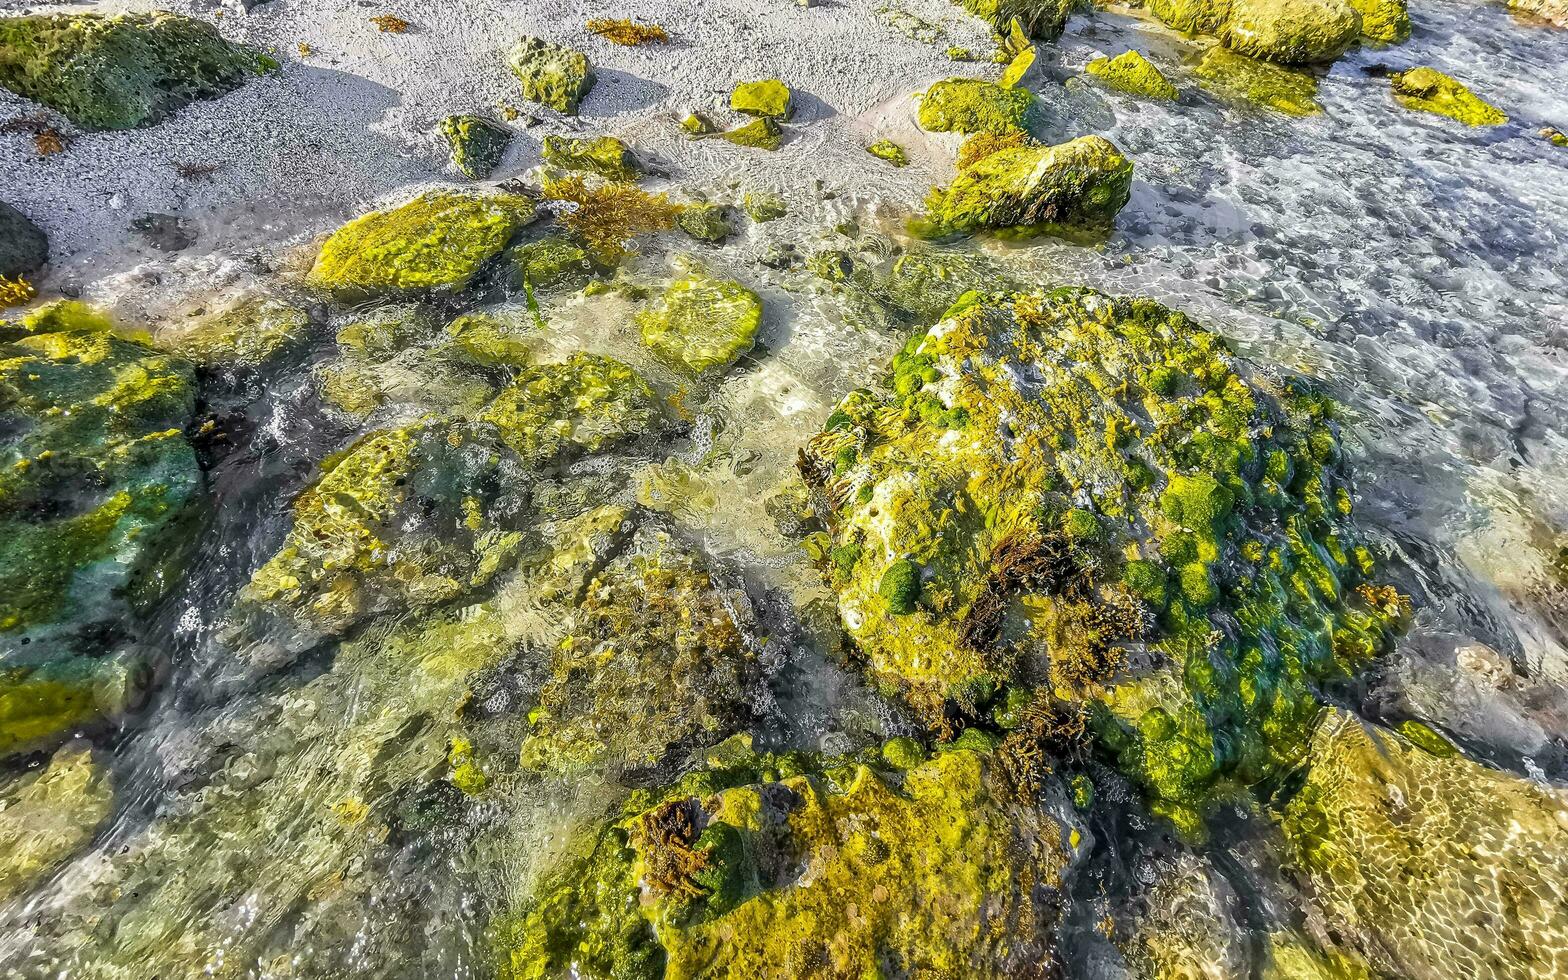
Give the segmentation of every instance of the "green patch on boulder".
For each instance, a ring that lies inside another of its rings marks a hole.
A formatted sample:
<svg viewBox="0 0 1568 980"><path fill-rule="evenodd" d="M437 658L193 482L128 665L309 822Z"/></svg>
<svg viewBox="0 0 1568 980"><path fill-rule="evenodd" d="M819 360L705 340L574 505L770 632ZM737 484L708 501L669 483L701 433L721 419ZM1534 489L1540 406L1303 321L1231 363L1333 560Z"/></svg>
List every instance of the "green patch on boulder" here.
<svg viewBox="0 0 1568 980"><path fill-rule="evenodd" d="M783 129L774 117L759 117L746 124L719 134L719 138L737 145L775 151L782 146Z"/></svg>
<svg viewBox="0 0 1568 980"><path fill-rule="evenodd" d="M524 36L508 53L508 65L520 84L522 95L527 99L568 115L575 115L580 102L592 88L595 80L585 55L573 49L534 37Z"/></svg>
<svg viewBox="0 0 1568 980"><path fill-rule="evenodd" d="M1363 38L1381 44L1400 44L1409 38L1412 27L1405 0L1348 0L1361 16L1361 34Z"/></svg>
<svg viewBox="0 0 1568 980"><path fill-rule="evenodd" d="M462 175L472 180L482 180L490 176L503 157L513 138L511 130L497 122L476 115L451 115L441 121L440 130L449 143L452 164Z"/></svg>
<svg viewBox="0 0 1568 980"><path fill-rule="evenodd" d="M1086 136L1058 146L1009 148L992 154L964 169L946 189L935 190L927 200L927 216L916 228L923 234L937 236L988 229L1057 230L1101 230L1110 228L1116 215L1129 199L1134 165L1110 142L1099 136Z"/></svg>
<svg viewBox="0 0 1568 980"><path fill-rule="evenodd" d="M255 50L226 41L212 25L167 11L107 16L90 13L0 17L0 85L55 110L83 129L127 129L154 123L191 102L218 97L238 87L254 75L278 68L276 61Z"/></svg>
<svg viewBox="0 0 1568 980"><path fill-rule="evenodd" d="M1063 34L1069 15L1080 5L1074 0L954 0L963 8L985 21L998 33L1005 33L1015 18L1028 36L1049 41L1056 40Z"/></svg>
<svg viewBox="0 0 1568 980"><path fill-rule="evenodd" d="M1152 63L1137 51L1130 50L1113 58L1103 57L1092 60L1086 65L1086 71L1108 87L1121 91L1154 99L1173 100L1179 98L1179 92Z"/></svg>
<svg viewBox="0 0 1568 980"><path fill-rule="evenodd" d="M47 748L74 734L117 718L135 707L144 695L148 674L145 663L133 656L121 655L112 657L67 656L40 664L0 666L0 759Z"/></svg>
<svg viewBox="0 0 1568 980"><path fill-rule="evenodd" d="M327 239L306 279L308 284L346 298L384 296L438 289L459 289L466 285L486 262L499 254L535 213L531 200L517 195L439 191L427 193L400 207L366 214L345 224Z"/></svg>
<svg viewBox="0 0 1568 980"><path fill-rule="evenodd" d="M908 166L909 158L903 147L889 139L881 139L867 146L867 152L874 156L887 162L896 167Z"/></svg>
<svg viewBox="0 0 1568 980"><path fill-rule="evenodd" d="M581 288L599 267L587 250L578 242L566 236L554 235L516 246L508 252L508 258L514 270L512 280L517 289L522 289L525 281L530 288L544 290Z"/></svg>
<svg viewBox="0 0 1568 980"><path fill-rule="evenodd" d="M1316 98L1318 86L1318 78L1306 72L1294 70L1243 56L1217 45L1208 49L1194 69L1195 74L1205 86L1224 98L1244 101L1290 115L1307 116L1321 113L1323 108Z"/></svg>
<svg viewBox="0 0 1568 980"><path fill-rule="evenodd" d="M574 138L550 135L543 138L542 157L545 163L568 170L592 173L611 181L625 183L635 182L642 174L642 169L628 146L620 139L610 136L591 138Z"/></svg>
<svg viewBox="0 0 1568 980"><path fill-rule="evenodd" d="M1331 403L1298 383L1245 378L1220 338L1157 303L1064 288L1050 292L969 293L897 354L885 384L850 394L807 448L800 467L827 511L822 573L835 592L842 621L875 680L900 691L936 724L958 712L983 719L1006 684L1038 688L1086 713L1106 748L1147 788L1158 808L1186 829L1220 780L1254 781L1299 758L1319 706L1314 683L1358 670L1381 651L1409 611L1403 597L1365 581L1374 564L1349 519L1350 491ZM1151 650L1162 664L1124 676L1127 647Z"/></svg>
<svg viewBox="0 0 1568 980"><path fill-rule="evenodd" d="M661 419L657 396L645 380L630 367L612 358L577 352L558 364L531 365L519 371L515 379L484 412L481 419L497 427L502 441L525 462L535 467L559 464L634 439L657 428Z"/></svg>
<svg viewBox="0 0 1568 980"><path fill-rule="evenodd" d="M1344 53L1362 34L1362 16L1348 0L1151 0L1149 10L1171 27L1188 33L1214 36L1236 52L1263 60L1291 64L1330 61Z"/></svg>
<svg viewBox="0 0 1568 980"><path fill-rule="evenodd" d="M175 352L206 369L260 368L270 364L305 339L309 326L309 316L305 311L276 299L253 297L238 302L225 309L207 315L166 343Z"/></svg>
<svg viewBox="0 0 1568 980"><path fill-rule="evenodd" d="M726 369L752 347L762 318L762 303L757 295L738 282L717 279L699 270L693 270L670 285L658 301L636 316L642 341L658 358L695 374Z"/></svg>
<svg viewBox="0 0 1568 980"><path fill-rule="evenodd" d="M759 81L740 83L733 89L730 100L730 109L751 116L772 118L781 121L788 120L792 111L792 92L786 85L777 79L768 79Z"/></svg>
<svg viewBox="0 0 1568 980"><path fill-rule="evenodd" d="M63 861L89 842L94 832L110 811L113 795L109 774L94 762L91 749L83 743L59 749L43 771L27 773L0 791L0 903L29 891Z"/></svg>
<svg viewBox="0 0 1568 980"><path fill-rule="evenodd" d="M969 133L989 133L1002 134L1026 128L1035 103L1035 96L1025 88L1008 88L978 79L956 78L934 83L922 97L918 114L919 125L927 131Z"/></svg>
<svg viewBox="0 0 1568 980"><path fill-rule="evenodd" d="M1449 76L1430 67L1418 67L1391 75L1391 82L1396 100L1407 108L1443 115L1473 127L1504 125L1509 120L1505 113L1476 96L1463 84Z"/></svg>
<svg viewBox="0 0 1568 980"><path fill-rule="evenodd" d="M992 755L959 748L899 771L887 767L873 750L865 759L811 756L726 759L662 791L636 794L619 820L584 830L523 906L496 929L503 950L502 976L513 980L579 977L747 978L784 975L803 978L937 975L988 978L1018 977L1054 960L1063 878L1073 859L1067 820L1046 807L1021 803L1003 768Z"/></svg>

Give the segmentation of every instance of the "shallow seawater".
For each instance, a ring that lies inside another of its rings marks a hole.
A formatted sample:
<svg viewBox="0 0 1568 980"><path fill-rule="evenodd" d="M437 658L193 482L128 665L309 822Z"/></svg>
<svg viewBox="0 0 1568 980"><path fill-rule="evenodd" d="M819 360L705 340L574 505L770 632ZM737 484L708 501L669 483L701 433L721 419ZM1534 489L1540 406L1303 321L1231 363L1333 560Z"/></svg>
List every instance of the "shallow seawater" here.
<svg viewBox="0 0 1568 980"><path fill-rule="evenodd" d="M1568 152L1535 135L1543 125L1568 126L1568 35L1519 23L1500 4L1420 3L1413 39L1398 48L1352 51L1321 79L1322 115L1298 120L1216 100L1178 68L1179 105L1108 94L1077 75L1089 58L1136 47L1168 65L1195 60L1183 39L1123 13L1078 17L1031 77L1047 106L1051 139L1101 132L1136 162L1133 197L1104 243L977 238L938 247L993 262L1016 282L1154 297L1225 337L1257 375L1311 377L1346 408L1359 524L1386 559L1384 575L1415 602L1415 621L1394 652L1325 698L1374 722L1423 721L1487 766L1560 790L1568 776ZM318 385L340 360L332 336L364 311L312 301L310 349L288 373L209 371L197 413L218 437L197 439L211 506L185 574L135 630L135 655L151 669L145 704L91 739L114 792L105 818L44 882L0 903L0 975L26 977L493 977L496 921L525 899L571 838L635 788L667 783L698 763L697 745L656 766L611 757L585 771L539 775L517 764L556 651L573 626L542 593L545 574L500 575L454 599L417 610L374 610L338 636L279 652L276 636L235 640L230 615L242 587L284 544L296 515L290 504L320 476L322 460L376 430L418 420L463 393L416 374L359 420L325 403ZM642 240L608 291L542 290L537 324L521 296L485 289L445 303L441 317L480 310L503 318L547 361L587 351L622 359L646 376L673 425L661 435L587 457L533 486L532 534L547 539L557 514L626 505L709 561L765 641L746 726L760 745L842 754L922 729L913 713L856 675L835 621L831 593L800 547L797 455L848 392L880 380L916 322L872 322L802 261L820 248L911 249L905 205L866 194L834 199L801 188L786 219L751 225L723 248L696 247L673 231ZM1067 884L1059 952L1070 976L1136 976L1105 923L1132 923L1176 881L1202 881L1203 894L1166 901L1171 931L1223 931L1196 976L1252 976L1278 916L1302 922L1301 931L1354 947L1358 924L1327 919L1304 887L1280 870L1256 810L1222 807L1204 844L1178 843L1125 782L1106 781L1077 876ZM639 343L636 314L689 257L756 290L765 310L756 347L720 378L692 383ZM1398 107L1375 66L1421 63L1462 77L1513 117L1505 127L1476 130ZM171 273L196 309L212 303L202 285L250 283L288 295L300 242L259 275L211 261ZM472 741L488 785L471 796L452 787L454 738ZM84 291L135 320L139 286L123 276ZM1488 687L1465 668L1479 647L1513 676ZM490 632L478 644L452 637L480 620ZM798 261L758 261L787 245Z"/></svg>

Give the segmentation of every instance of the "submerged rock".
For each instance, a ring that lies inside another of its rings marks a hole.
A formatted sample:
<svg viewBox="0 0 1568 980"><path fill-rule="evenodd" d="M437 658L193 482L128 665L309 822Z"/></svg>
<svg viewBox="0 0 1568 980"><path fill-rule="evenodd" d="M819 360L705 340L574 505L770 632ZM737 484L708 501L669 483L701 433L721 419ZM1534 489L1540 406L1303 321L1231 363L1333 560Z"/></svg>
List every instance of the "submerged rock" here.
<svg viewBox="0 0 1568 980"><path fill-rule="evenodd" d="M1509 0L1508 6L1510 10L1530 17L1545 21L1559 27L1568 27L1568 3L1563 0Z"/></svg>
<svg viewBox="0 0 1568 980"><path fill-rule="evenodd" d="M64 656L35 665L9 665L0 667L0 758L48 748L73 734L101 727L140 706L150 679L148 666L136 655L96 656Z"/></svg>
<svg viewBox="0 0 1568 980"><path fill-rule="evenodd" d="M524 36L509 52L508 65L519 83L523 97L569 115L575 115L580 102L593 87L595 80L585 55L573 49L534 37Z"/></svg>
<svg viewBox="0 0 1568 980"><path fill-rule="evenodd" d="M109 777L94 761L90 747L83 743L58 749L45 770L24 775L0 791L0 904L26 892L91 839L95 830L110 811L113 795Z"/></svg>
<svg viewBox="0 0 1568 980"><path fill-rule="evenodd" d="M1149 9L1164 22L1180 31L1214 36L1238 53L1269 61L1293 64L1334 60L1356 42L1362 31L1361 14L1346 0L1151 0Z"/></svg>
<svg viewBox="0 0 1568 980"><path fill-rule="evenodd" d="M516 195L440 191L427 193L400 207L366 214L345 224L327 239L306 279L308 284L347 298L391 295L435 289L463 288L486 262L501 252L519 230L534 216L534 206L528 198Z"/></svg>
<svg viewBox="0 0 1568 980"><path fill-rule="evenodd" d="M925 231L938 235L990 229L1107 229L1129 198L1134 165L1112 144L1100 136L1086 136L1058 146L1008 148L987 156L963 170L946 190L937 190L928 198Z"/></svg>
<svg viewBox="0 0 1568 980"><path fill-rule="evenodd" d="M942 975L997 979L1050 972L1063 883L1080 836L1061 807L1024 803L993 755L957 748L897 772L876 757L753 756L701 771L669 789L633 798L621 820L586 831L542 880L530 902L498 929L506 956L501 975L516 980L650 976L740 978L784 975L803 978Z"/></svg>
<svg viewBox="0 0 1568 980"><path fill-rule="evenodd" d="M35 225L23 214L9 204L0 201L0 277L15 279L32 274L48 262L48 242L44 232Z"/></svg>
<svg viewBox="0 0 1568 980"><path fill-rule="evenodd" d="M273 59L253 49L226 41L212 25L171 12L106 16L89 13L0 17L0 85L57 111L83 129L127 129L153 123L190 102L218 97L244 84L250 77L279 67Z"/></svg>
<svg viewBox="0 0 1568 980"><path fill-rule="evenodd" d="M1304 116L1320 113L1324 110L1316 99L1318 81L1313 75L1239 55L1220 46L1207 49L1193 73L1208 87L1225 97L1242 100L1291 115Z"/></svg>
<svg viewBox="0 0 1568 980"><path fill-rule="evenodd" d="M618 138L607 136L592 138L571 138L551 135L544 138L542 146L542 158L545 163L568 170L590 172L613 182L634 182L642 175L642 169L626 144Z"/></svg>
<svg viewBox="0 0 1568 980"><path fill-rule="evenodd" d="M655 304L637 315L641 340L655 355L694 374L726 369L752 347L762 318L762 302L756 294L738 282L717 279L698 269L694 269L670 285Z"/></svg>
<svg viewBox="0 0 1568 980"><path fill-rule="evenodd" d="M677 224L684 231L697 240L710 243L721 243L734 231L723 207L704 203L687 204L677 217Z"/></svg>
<svg viewBox="0 0 1568 980"><path fill-rule="evenodd" d="M1057 39L1062 35L1069 15L1079 5L1073 0L953 0L975 16L982 18L997 32L1005 33L1015 18L1029 36L1048 41Z"/></svg>
<svg viewBox="0 0 1568 980"><path fill-rule="evenodd" d="M1405 107L1450 117L1472 127L1505 125L1509 120L1505 113L1476 96L1463 84L1441 72L1429 67L1419 67L1391 75L1391 83L1396 100Z"/></svg>
<svg viewBox="0 0 1568 980"><path fill-rule="evenodd" d="M744 125L718 134L720 138L737 145L758 148L770 151L777 151L782 145L783 130L776 118L770 117L760 117Z"/></svg>
<svg viewBox="0 0 1568 980"><path fill-rule="evenodd" d="M1151 62L1134 49L1112 58L1103 57L1092 60L1086 66L1086 72L1113 89L1161 100L1176 100L1180 93Z"/></svg>
<svg viewBox="0 0 1568 980"><path fill-rule="evenodd" d="M755 222L764 223L786 217L789 212L788 204L782 195L769 191L749 191L743 197L742 206L748 217Z"/></svg>
<svg viewBox="0 0 1568 980"><path fill-rule="evenodd" d="M511 130L497 122L476 115L452 115L442 120L439 128L449 143L452 163L460 173L472 180L482 180L490 176L503 157L513 138Z"/></svg>
<svg viewBox="0 0 1568 980"><path fill-rule="evenodd" d="M496 397L480 418L496 427L502 441L532 467L554 466L632 439L659 428L662 418L656 393L634 369L612 358L577 352L561 363L530 366L519 371L514 381Z"/></svg>
<svg viewBox="0 0 1568 980"><path fill-rule="evenodd" d="M938 719L952 705L979 712L1004 684L1042 687L1064 701L1093 705L1100 736L1166 812L1188 821L1220 777L1251 782L1302 752L1317 708L1313 680L1355 670L1375 656L1408 609L1396 594L1364 584L1374 562L1349 522L1349 487L1330 402L1295 383L1275 385L1242 377L1221 339L1159 304L1064 288L1050 293L970 294L895 357L891 393L852 392L807 449L801 469L816 488L831 535L818 549L846 628L876 679L899 688ZM1137 671L1124 673L1129 645L1154 654Z"/></svg>
<svg viewBox="0 0 1568 980"><path fill-rule="evenodd" d="M919 126L928 131L971 133L1007 133L1026 128L1036 100L1029 90L1016 87L1009 88L977 79L956 78L934 83L922 97L918 114Z"/></svg>
<svg viewBox="0 0 1568 980"><path fill-rule="evenodd" d="M1280 824L1295 859L1342 935L1362 937L1366 955L1382 973L1404 976L1491 976L1520 979L1568 974L1568 919L1568 797L1561 791L1468 761L1437 736L1436 754L1395 733L1373 727L1337 709L1328 710L1312 736L1303 784L1283 805Z"/></svg>
<svg viewBox="0 0 1568 980"><path fill-rule="evenodd" d="M514 247L508 253L508 259L515 270L514 283L520 290L525 282L531 288L542 290L561 288L579 288L600 266L581 244L566 236L553 235Z"/></svg>
<svg viewBox="0 0 1568 980"><path fill-rule="evenodd" d="M275 299L252 297L202 317L165 344L200 367L217 370L240 368L255 369L268 365L304 339L309 327L309 315L303 310Z"/></svg>
<svg viewBox="0 0 1568 980"><path fill-rule="evenodd" d="M772 118L781 121L786 121L792 113L792 94L788 86L775 78L759 81L740 83L733 89L730 100L730 109L747 115Z"/></svg>

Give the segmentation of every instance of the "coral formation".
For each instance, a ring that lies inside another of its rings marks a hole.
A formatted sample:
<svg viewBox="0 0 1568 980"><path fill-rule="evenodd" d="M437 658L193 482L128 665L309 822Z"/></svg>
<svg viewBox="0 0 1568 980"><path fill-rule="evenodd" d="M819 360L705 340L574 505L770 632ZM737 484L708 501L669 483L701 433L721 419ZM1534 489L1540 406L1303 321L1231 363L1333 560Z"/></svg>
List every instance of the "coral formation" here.
<svg viewBox="0 0 1568 980"><path fill-rule="evenodd" d="M1449 76L1430 67L1418 67L1406 71L1393 74L1390 79L1395 98L1403 105L1409 108L1446 116L1472 127L1497 126L1509 122L1506 114L1473 94L1466 86Z"/></svg>
<svg viewBox="0 0 1568 980"><path fill-rule="evenodd" d="M660 358L695 374L726 369L751 348L762 319L762 303L757 295L738 282L717 279L694 267L670 285L656 303L638 314L637 321L642 342Z"/></svg>
<svg viewBox="0 0 1568 980"><path fill-rule="evenodd" d="M1086 136L1058 146L1011 148L988 154L960 172L948 188L934 191L928 200L923 232L936 235L994 229L1108 228L1129 198L1133 166L1110 142L1099 136Z"/></svg>
<svg viewBox="0 0 1568 980"><path fill-rule="evenodd" d="M1120 91L1162 100L1176 100L1180 93L1151 62L1134 49L1112 58L1102 57L1089 61L1085 70L1104 84Z"/></svg>
<svg viewBox="0 0 1568 980"><path fill-rule="evenodd" d="M509 51L507 63L519 83L523 97L567 115L575 115L580 102L593 87L595 80L586 57L581 52L534 37L524 36Z"/></svg>

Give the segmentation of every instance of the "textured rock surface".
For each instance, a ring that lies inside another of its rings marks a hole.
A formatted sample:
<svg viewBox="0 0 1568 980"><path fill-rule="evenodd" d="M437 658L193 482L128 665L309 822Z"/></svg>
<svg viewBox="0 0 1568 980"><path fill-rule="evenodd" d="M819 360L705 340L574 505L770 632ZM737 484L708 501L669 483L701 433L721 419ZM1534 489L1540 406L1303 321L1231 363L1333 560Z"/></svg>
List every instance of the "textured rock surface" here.
<svg viewBox="0 0 1568 980"><path fill-rule="evenodd" d="M1153 64L1136 51L1128 51L1113 58L1102 57L1088 63L1085 70L1104 84L1117 90L1163 100L1175 100L1180 93Z"/></svg>
<svg viewBox="0 0 1568 980"><path fill-rule="evenodd" d="M933 84L921 99L918 116L921 127L929 131L968 133L1006 133L1026 128L1035 100L1031 92L1022 88L1005 88L996 84L974 79L950 79Z"/></svg>
<svg viewBox="0 0 1568 980"><path fill-rule="evenodd" d="M1056 40L1063 33L1068 17L1077 5L1073 0L954 0L973 14L983 19L999 32L1005 32L1015 18L1030 36L1044 40Z"/></svg>
<svg viewBox="0 0 1568 980"><path fill-rule="evenodd" d="M1473 127L1504 125L1509 120L1506 114L1473 94L1466 86L1450 76L1429 67L1418 67L1390 76L1395 99L1408 108L1446 116Z"/></svg>
<svg viewBox="0 0 1568 980"><path fill-rule="evenodd" d="M33 887L52 869L89 841L95 829L109 812L113 794L108 776L95 762L90 748L82 744L58 749L45 770L21 776L0 791L0 903Z"/></svg>
<svg viewBox="0 0 1568 980"><path fill-rule="evenodd" d="M0 201L0 275L13 279L31 274L41 268L48 260L48 242L44 232L18 210L6 203Z"/></svg>
<svg viewBox="0 0 1568 980"><path fill-rule="evenodd" d="M523 97L568 115L576 114L580 102L593 87L595 80L586 57L581 52L534 37L522 37L508 54L508 65L519 83Z"/></svg>
<svg viewBox="0 0 1568 980"><path fill-rule="evenodd" d="M1220 46L1214 46L1204 53L1194 72L1206 87L1225 97L1248 102L1291 115L1304 116L1320 113L1324 110L1317 100L1318 81L1312 75L1237 54Z"/></svg>
<svg viewBox="0 0 1568 980"><path fill-rule="evenodd" d="M474 115L452 115L442 120L440 128L450 147L452 163L460 173L472 180L482 180L488 177L500 162L512 140L512 132L499 123Z"/></svg>
<svg viewBox="0 0 1568 980"><path fill-rule="evenodd" d="M568 170L590 172L611 181L634 182L641 176L642 169L626 144L618 138L607 136L592 138L575 138L550 135L543 138L542 157L545 163Z"/></svg>
<svg viewBox="0 0 1568 980"><path fill-rule="evenodd" d="M642 342L660 358L696 374L727 368L752 347L762 316L762 303L757 295L738 282L721 280L695 269L670 285L656 303L637 316Z"/></svg>
<svg viewBox="0 0 1568 980"><path fill-rule="evenodd" d="M1129 197L1134 165L1112 144L1100 136L1087 136L1054 147L1019 147L994 152L963 170L946 189L933 192L927 203L929 229L937 234L1045 226L1088 229L1108 228Z"/></svg>
<svg viewBox="0 0 1568 980"><path fill-rule="evenodd" d="M1362 33L1362 16L1347 0L1151 0L1150 10L1163 21L1182 32L1213 35L1238 53L1274 62L1299 63L1329 61L1344 53Z"/></svg>

